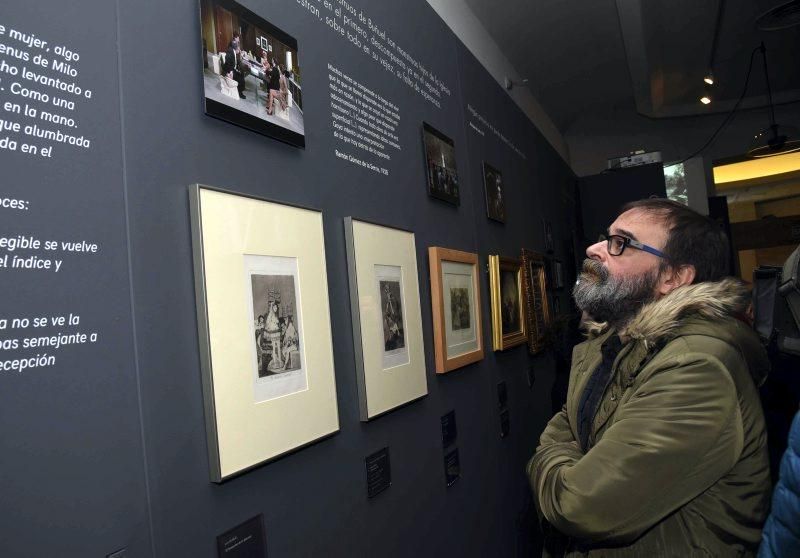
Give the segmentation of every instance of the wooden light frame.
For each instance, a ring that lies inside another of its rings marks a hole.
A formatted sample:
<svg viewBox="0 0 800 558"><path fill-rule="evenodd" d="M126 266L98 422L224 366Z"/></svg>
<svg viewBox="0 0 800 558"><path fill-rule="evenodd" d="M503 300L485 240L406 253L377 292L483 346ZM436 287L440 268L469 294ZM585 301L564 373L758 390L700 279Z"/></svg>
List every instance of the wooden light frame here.
<svg viewBox="0 0 800 558"><path fill-rule="evenodd" d="M431 302L433 319L436 373L442 374L484 359L484 350L482 333L481 304L477 254L439 247L429 247L428 252L429 256L431 288ZM471 266L473 295L471 301L474 312L475 332L477 348L448 358L448 349L447 330L444 304L445 300L443 272L443 262L453 262Z"/></svg>

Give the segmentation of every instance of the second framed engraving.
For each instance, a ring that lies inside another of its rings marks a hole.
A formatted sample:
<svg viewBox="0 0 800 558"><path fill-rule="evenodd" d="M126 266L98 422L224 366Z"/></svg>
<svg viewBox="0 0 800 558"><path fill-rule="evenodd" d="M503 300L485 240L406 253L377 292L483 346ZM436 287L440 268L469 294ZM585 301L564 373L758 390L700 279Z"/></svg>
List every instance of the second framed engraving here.
<svg viewBox="0 0 800 558"><path fill-rule="evenodd" d="M481 310L477 254L438 247L429 247L429 256L431 287L431 298L434 332L436 373L445 373L483 359L484 353L481 325Z"/></svg>
<svg viewBox="0 0 800 558"><path fill-rule="evenodd" d="M427 385L414 235L410 232L357 220L349 217L345 219L345 229L358 389L361 421L366 421L427 394Z"/></svg>

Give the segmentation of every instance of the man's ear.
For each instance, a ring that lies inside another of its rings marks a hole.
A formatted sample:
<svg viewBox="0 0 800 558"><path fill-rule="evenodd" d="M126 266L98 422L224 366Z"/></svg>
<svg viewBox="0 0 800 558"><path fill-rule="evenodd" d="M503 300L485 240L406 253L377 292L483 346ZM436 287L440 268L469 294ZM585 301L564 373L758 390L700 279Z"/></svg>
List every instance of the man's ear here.
<svg viewBox="0 0 800 558"><path fill-rule="evenodd" d="M696 275L696 270L694 266L689 264L685 264L677 267L670 266L663 272L658 287L658 291L661 296L668 294L677 288L686 285L692 284Z"/></svg>

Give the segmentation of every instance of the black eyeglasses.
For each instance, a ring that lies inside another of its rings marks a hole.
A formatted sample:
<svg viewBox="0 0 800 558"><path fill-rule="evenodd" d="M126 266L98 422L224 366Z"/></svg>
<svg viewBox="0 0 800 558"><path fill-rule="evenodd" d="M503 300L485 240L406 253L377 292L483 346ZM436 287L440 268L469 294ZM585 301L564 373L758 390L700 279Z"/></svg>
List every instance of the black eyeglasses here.
<svg viewBox="0 0 800 558"><path fill-rule="evenodd" d="M619 235L611 235L601 234L597 242L607 241L607 249L610 256L620 256L624 251L626 247L630 247L636 249L649 253L661 258L668 259L667 255L657 249L627 237Z"/></svg>

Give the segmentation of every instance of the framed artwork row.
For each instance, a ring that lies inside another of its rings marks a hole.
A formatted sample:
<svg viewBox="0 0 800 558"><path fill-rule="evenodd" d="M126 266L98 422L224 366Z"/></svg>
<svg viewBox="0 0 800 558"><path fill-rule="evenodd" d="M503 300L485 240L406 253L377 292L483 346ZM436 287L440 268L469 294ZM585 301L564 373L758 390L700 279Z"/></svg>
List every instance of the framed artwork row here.
<svg viewBox="0 0 800 558"><path fill-rule="evenodd" d="M199 344L211 480L218 483L339 431L324 240L321 212L195 184L189 188L190 199ZM356 374L361 421L368 421L428 394L415 238L413 232L347 217L344 221ZM428 248L436 373L443 374L482 360L485 356L478 254L440 247ZM494 255L488 256L493 350L502 351L527 342L532 353L543 350L550 318L543 256L523 249L521 260ZM280 234L264 234L264 223Z"/></svg>

